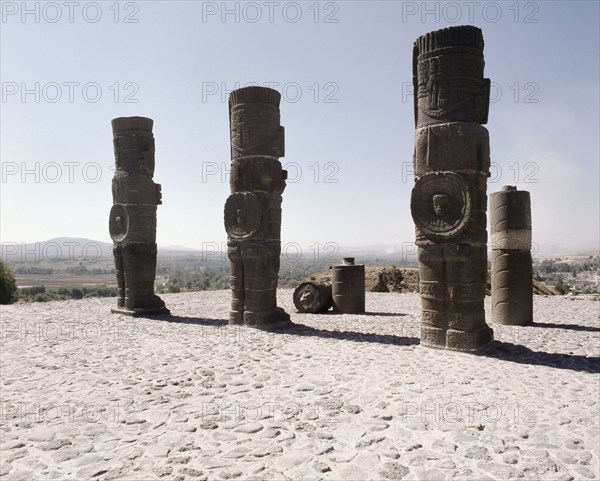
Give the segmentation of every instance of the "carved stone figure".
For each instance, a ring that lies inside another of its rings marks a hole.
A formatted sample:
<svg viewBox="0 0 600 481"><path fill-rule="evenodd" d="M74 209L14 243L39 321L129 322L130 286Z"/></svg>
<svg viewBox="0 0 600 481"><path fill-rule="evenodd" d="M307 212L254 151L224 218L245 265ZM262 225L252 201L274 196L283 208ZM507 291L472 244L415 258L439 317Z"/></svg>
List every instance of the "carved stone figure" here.
<svg viewBox="0 0 600 481"><path fill-rule="evenodd" d="M345 314L356 314L365 312L365 267L361 264L355 264L355 259L352 257L343 258L343 264L332 267L332 276L331 276L333 300L333 308L334 312Z"/></svg>
<svg viewBox="0 0 600 481"><path fill-rule="evenodd" d="M487 270L486 189L490 163L488 131L481 124L487 123L490 80L484 78L483 37L480 29L470 26L458 26L431 32L418 38L413 49L413 70L415 121L416 127L414 157L415 184L411 196L411 212L416 228L422 310L421 343L427 346L466 351L478 350L492 340L492 331L485 322L484 303Z"/></svg>
<svg viewBox="0 0 600 481"><path fill-rule="evenodd" d="M162 300L154 294L154 285L156 270L157 247L156 242L156 219L157 205L161 204L161 186L153 182L155 159L155 146L152 131L153 119L141 117L123 117L112 120L113 136L116 168L112 183L113 206L110 213L109 229L114 245L113 249L118 289L118 300L117 307L113 312L136 316L169 312Z"/></svg>
<svg viewBox="0 0 600 481"><path fill-rule="evenodd" d="M282 168L279 158L284 156L284 129L280 124L280 114L279 107L281 96L276 90L262 87L246 87L232 92L229 99L231 144L231 194L226 202L224 214L226 231L228 235L228 256L230 260L232 300L230 315L230 324L244 324L257 327L290 323L290 316L277 305L276 295L280 262L281 243L280 239L282 194L286 185L287 172Z"/></svg>
<svg viewBox="0 0 600 481"><path fill-rule="evenodd" d="M505 325L514 325L525 326L533 323L533 295L531 245L531 213L530 194L526 191L517 191L516 187L510 186L503 186L500 192L492 193L490 197L491 220L492 264L491 286L492 290L492 314L494 322Z"/></svg>
<svg viewBox="0 0 600 481"><path fill-rule="evenodd" d="M320 313L325 312L331 308L333 304L332 289L331 282L305 282L300 284L295 290L293 294L293 301L299 313Z"/></svg>

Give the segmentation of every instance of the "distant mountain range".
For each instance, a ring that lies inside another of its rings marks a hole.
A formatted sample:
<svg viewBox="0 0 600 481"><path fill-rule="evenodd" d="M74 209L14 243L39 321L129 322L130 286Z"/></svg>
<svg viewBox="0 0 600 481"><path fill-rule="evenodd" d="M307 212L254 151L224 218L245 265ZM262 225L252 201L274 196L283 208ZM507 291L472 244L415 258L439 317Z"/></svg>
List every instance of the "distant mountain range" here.
<svg viewBox="0 0 600 481"><path fill-rule="evenodd" d="M112 255L113 244L106 242L83 238L63 237L59 237L43 241L28 243L18 243L10 242L0 244L0 259L10 262L23 262L45 260L56 260L60 259L64 260L105 258ZM180 246L168 246L166 247L159 247L159 254L166 255L173 255L196 252L201 254L201 250Z"/></svg>
<svg viewBox="0 0 600 481"><path fill-rule="evenodd" d="M77 259L81 258L93 259L112 255L113 244L84 238L60 237L44 241L29 243L0 243L0 259L10 262L23 262L40 260ZM398 258L404 256L416 257L415 245L411 243L402 245L343 246L333 255L337 258L348 256L363 257ZM549 244L542 244L534 246L533 255L546 257L584 255L598 255L598 242L588 242L572 248L568 248ZM170 255L201 254L202 250L178 245L159 247L159 255Z"/></svg>
<svg viewBox="0 0 600 481"><path fill-rule="evenodd" d="M2 260L10 262L34 262L44 260L53 261L57 260L90 259L96 259L112 255L112 244L105 242L82 238L60 237L44 241L29 243L20 243L10 242L0 244L0 256Z"/></svg>

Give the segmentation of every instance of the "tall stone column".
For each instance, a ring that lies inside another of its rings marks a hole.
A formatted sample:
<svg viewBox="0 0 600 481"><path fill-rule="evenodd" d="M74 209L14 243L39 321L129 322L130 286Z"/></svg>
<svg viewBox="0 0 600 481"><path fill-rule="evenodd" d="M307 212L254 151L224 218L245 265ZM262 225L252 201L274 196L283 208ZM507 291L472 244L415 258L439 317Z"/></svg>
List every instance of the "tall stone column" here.
<svg viewBox="0 0 600 481"><path fill-rule="evenodd" d="M264 327L289 323L291 318L284 310L278 307L276 298L281 247L280 235L282 194L286 186L287 171L283 170L279 158L284 156L284 129L280 124L280 93L272 89L261 87L246 87L232 92L229 99L231 146L231 194L226 202L224 211L225 227L228 237L228 256L230 260L232 300L230 315L230 324L244 324L257 327Z"/></svg>
<svg viewBox="0 0 600 481"><path fill-rule="evenodd" d="M524 326L533 324L533 300L531 242L531 211L530 194L526 191L519 191L513 186L503 186L500 192L492 193L490 197L491 224L492 264L491 286L492 290L492 314L494 322L499 324Z"/></svg>
<svg viewBox="0 0 600 481"><path fill-rule="evenodd" d="M109 226L110 235L114 242L113 250L118 288L118 305L112 312L136 316L169 312L164 303L154 292L157 253L156 236L156 219L157 205L161 203L161 186L152 181L155 164L155 146L152 131L153 119L141 117L123 117L112 120L113 136L116 168L112 183L113 206L110 213Z"/></svg>
<svg viewBox="0 0 600 481"><path fill-rule="evenodd" d="M484 303L487 270L486 189L490 163L488 130L481 125L487 122L490 81L484 78L483 39L481 30L470 25L442 29L419 37L413 46L413 74L416 128L414 158L415 183L411 197L411 212L416 228L422 308L421 345L464 351L474 351L489 343L494 335L485 322Z"/></svg>

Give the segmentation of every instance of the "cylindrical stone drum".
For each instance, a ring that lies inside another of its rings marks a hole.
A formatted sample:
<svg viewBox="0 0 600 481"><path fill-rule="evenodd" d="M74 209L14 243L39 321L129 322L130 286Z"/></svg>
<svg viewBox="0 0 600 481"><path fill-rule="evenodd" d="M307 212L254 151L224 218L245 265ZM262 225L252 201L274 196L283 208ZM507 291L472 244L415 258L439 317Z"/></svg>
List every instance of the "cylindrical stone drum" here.
<svg viewBox="0 0 600 481"><path fill-rule="evenodd" d="M532 239L531 214L531 208L530 193L527 191L518 191L515 186L503 186L501 191L490 194L490 209L491 235L492 249L523 249L530 250Z"/></svg>
<svg viewBox="0 0 600 481"><path fill-rule="evenodd" d="M530 193L526 191L519 191L513 186L503 186L501 191L491 194L490 198L492 246L492 273L491 277L492 299L492 314L494 322L504 325L514 325L525 326L533 323L533 298L531 246L531 214Z"/></svg>
<svg viewBox="0 0 600 481"><path fill-rule="evenodd" d="M358 265L354 264L354 258L349 257L344 259L343 265L337 265L332 267L332 283L333 305L334 311L343 314L353 314L365 312L365 270L364 265Z"/></svg>
<svg viewBox="0 0 600 481"><path fill-rule="evenodd" d="M492 250L491 260L492 264L491 286L492 292L492 311L493 321L499 324L524 326L533 324L533 297L531 252L527 250L497 250Z"/></svg>
<svg viewBox="0 0 600 481"><path fill-rule="evenodd" d="M293 297L294 304L300 313L321 313L330 309L333 305L332 286L330 282L304 282L297 287L294 292Z"/></svg>

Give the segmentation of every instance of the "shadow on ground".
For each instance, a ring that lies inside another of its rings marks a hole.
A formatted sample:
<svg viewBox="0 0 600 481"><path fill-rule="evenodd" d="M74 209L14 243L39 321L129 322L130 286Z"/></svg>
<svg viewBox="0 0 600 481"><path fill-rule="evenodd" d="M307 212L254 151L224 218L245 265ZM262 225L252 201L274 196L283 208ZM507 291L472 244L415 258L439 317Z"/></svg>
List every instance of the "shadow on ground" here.
<svg viewBox="0 0 600 481"><path fill-rule="evenodd" d="M215 319L205 318L189 317L179 316L168 314L159 315L153 316L150 318L157 320L169 322L179 323L186 324L192 324L206 326L213 326L217 327L221 326L228 325L228 320L224 319Z"/></svg>
<svg viewBox="0 0 600 481"><path fill-rule="evenodd" d="M365 311L365 312L350 315L357 316L367 316L388 317L401 317L409 315L405 313L385 312L377 312ZM331 310L314 314L310 313L297 313L301 315L316 316L335 316L344 315L338 312Z"/></svg>
<svg viewBox="0 0 600 481"><path fill-rule="evenodd" d="M505 342L493 341L492 343L473 355L487 357L516 363L551 367L589 373L600 373L600 357L591 357L579 355L534 351L525 346ZM419 345L420 341L418 337L403 336L353 331L321 329L295 322L288 327L279 327L266 330L275 334L305 337L317 337L323 339L330 339L355 342L365 342L403 346ZM213 319L177 316L173 315L159 315L152 318L161 321L208 326L220 327L229 325L227 319ZM553 327L586 331L597 332L598 328L574 325L564 325L544 323L537 323L532 327ZM400 316L404 314L383 313L383 315ZM367 313L373 315L382 315L375 313Z"/></svg>
<svg viewBox="0 0 600 481"><path fill-rule="evenodd" d="M554 328L570 330L578 331L595 332L600 332L600 328L592 326L584 326L573 324L542 323L538 322L535 322L529 326L524 326L527 327Z"/></svg>
<svg viewBox="0 0 600 481"><path fill-rule="evenodd" d="M282 327L264 328L259 330L271 332L274 334L297 336L302 337L316 337L326 339L331 339L356 342L367 342L405 346L419 344L419 338L413 337L409 337L353 331L335 330L321 329L298 323L294 323L286 327ZM153 316L152 319L169 322L207 326L219 327L228 326L228 320L222 319L211 319L170 315L161 315L159 316ZM236 325L237 328L243 328L252 329L254 328L241 325ZM388 315L401 315L399 314L392 314L388 313Z"/></svg>
<svg viewBox="0 0 600 481"><path fill-rule="evenodd" d="M406 346L415 345L419 344L420 339L416 337L409 337L385 334L369 333L354 331L334 330L320 329L297 323L295 323L292 327L285 330L279 331L288 335L294 335L304 337L316 337L326 339L330 339L357 342L366 342Z"/></svg>
<svg viewBox="0 0 600 481"><path fill-rule="evenodd" d="M545 366L562 369L567 369L581 372L594 373L600 373L600 357L591 357L579 355L556 353L550 353L539 351L534 351L522 345L519 345L497 341L493 341L489 346L475 354L477 355L523 364Z"/></svg>

